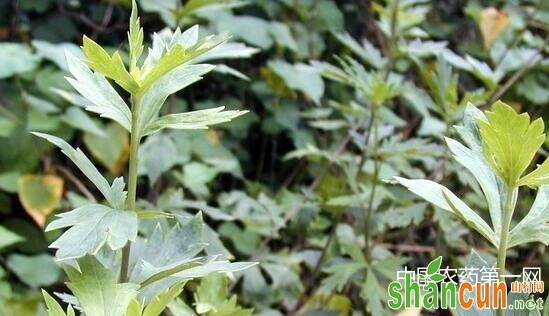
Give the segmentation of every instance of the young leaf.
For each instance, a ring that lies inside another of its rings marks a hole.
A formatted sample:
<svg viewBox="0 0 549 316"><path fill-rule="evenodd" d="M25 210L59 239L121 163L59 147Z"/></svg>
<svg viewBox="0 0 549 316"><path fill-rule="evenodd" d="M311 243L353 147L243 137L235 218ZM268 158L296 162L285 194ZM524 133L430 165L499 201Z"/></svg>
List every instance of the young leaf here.
<svg viewBox="0 0 549 316"><path fill-rule="evenodd" d="M214 108L183 113L169 114L161 117L152 122L144 131L144 135L147 135L155 133L165 128L176 129L206 129L211 125L227 122L235 118L248 112L249 111L232 110L224 111L224 106Z"/></svg>
<svg viewBox="0 0 549 316"><path fill-rule="evenodd" d="M128 241L135 242L137 235L138 218L135 212L119 210L96 204L90 204L78 208L70 212L62 213L46 227L46 231L69 227L71 227L49 246L52 248L57 248L56 256L60 260L79 258L89 253L94 254L106 243L109 245L110 249L115 250L121 249Z"/></svg>
<svg viewBox="0 0 549 316"><path fill-rule="evenodd" d="M100 191L111 206L116 209L123 209L125 204L126 196L126 192L123 190L125 185L122 177L120 177L115 179L111 186L93 164L80 149L73 149L70 145L60 138L50 135L41 133L33 132L34 135L45 139L52 143L61 149L64 154L71 159L71 160L98 189Z"/></svg>
<svg viewBox="0 0 549 316"><path fill-rule="evenodd" d="M130 131L131 121L131 113L128 107L117 92L101 74L93 73L86 64L67 51L66 55L67 63L70 72L74 78L67 77L66 80L90 103L85 105L86 110L100 114L100 116L109 118L117 122L127 130Z"/></svg>
<svg viewBox="0 0 549 316"><path fill-rule="evenodd" d="M511 187L516 186L521 176L531 163L537 151L545 141L544 124L541 118L531 122L528 113L518 114L509 106L502 102L498 101L492 105L492 110L488 112L486 120L482 119L478 120L481 135L485 145L485 156L494 171Z"/></svg>
<svg viewBox="0 0 549 316"><path fill-rule="evenodd" d="M87 61L91 69L105 76L114 80L119 85L127 91L131 93L136 93L139 88L139 84L127 71L118 51L117 51L111 56L98 44L86 36L83 36L83 51L87 59Z"/></svg>
<svg viewBox="0 0 549 316"><path fill-rule="evenodd" d="M146 91L141 99L141 103L139 108L138 123L138 132L143 133L156 118L167 97L172 94L180 90L201 79L203 75L212 70L215 66L207 65L182 65L170 71L154 83L152 84L151 88Z"/></svg>
<svg viewBox="0 0 549 316"><path fill-rule="evenodd" d="M143 51L143 30L140 25L140 19L138 16L136 0L132 0L132 9L131 13L129 26L128 39L130 54L130 74L134 77L139 78L139 69L137 63Z"/></svg>
<svg viewBox="0 0 549 316"><path fill-rule="evenodd" d="M398 182L409 189L413 193L423 198L429 202L442 209L455 214L459 218L463 220L469 225L483 236L496 247L499 245L499 238L484 220L460 199L456 196L447 188L435 182L428 180L411 180L398 177L394 177Z"/></svg>
<svg viewBox="0 0 549 316"><path fill-rule="evenodd" d="M206 39L192 47L185 47L183 42L180 42L185 39L180 37L179 42L177 42L171 47L168 46L165 54L161 56L155 64L150 66L150 68L143 75L143 80L141 83L140 92L142 93L151 87L152 84L169 72L178 67L187 63L206 52L211 50L224 42L224 38L213 40ZM174 41L175 37L171 39Z"/></svg>
<svg viewBox="0 0 549 316"><path fill-rule="evenodd" d="M71 266L66 265L65 269L70 281L67 285L77 298L83 311L86 315L103 316L124 316L130 302L137 294L138 285L130 283L117 283L116 277L113 272L92 256L86 256L77 261L79 270Z"/></svg>

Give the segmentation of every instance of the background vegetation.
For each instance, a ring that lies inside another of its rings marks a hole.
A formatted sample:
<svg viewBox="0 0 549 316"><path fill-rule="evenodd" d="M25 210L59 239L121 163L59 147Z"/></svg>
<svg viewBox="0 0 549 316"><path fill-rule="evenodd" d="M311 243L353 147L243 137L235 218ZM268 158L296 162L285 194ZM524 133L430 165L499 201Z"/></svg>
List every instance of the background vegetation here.
<svg viewBox="0 0 549 316"><path fill-rule="evenodd" d="M496 253L483 238L449 213L425 203L392 180L394 176L429 179L442 183L489 219L488 206L473 176L454 161L444 143L444 137L458 138L453 126L460 123L468 101L485 110L499 98L519 111L548 120L549 83L548 68L549 5L548 1L412 0L367 1L293 0L208 1L138 0L145 41L152 41L152 33L166 34L167 28L199 26L201 34L230 33L232 49L217 57L215 73L182 92L169 97L163 114L222 106L251 111L232 122L202 131L164 131L145 139L140 152L138 205L144 209L162 208L176 215L203 213L209 250L240 261L258 261L259 265L233 275L229 280L214 278L187 284L184 293L169 306L168 315L249 315L312 315L380 315L396 313L386 310L387 286L404 264L413 270L443 255L443 266L463 267L473 247L487 262L494 262ZM67 158L28 132L38 131L56 135L85 150L112 180L127 169L130 138L125 130L111 121L96 118L82 109L87 104L66 81L65 49L77 55L83 33L127 57L126 35L131 2L123 0L101 1L55 0L0 0L0 241L0 315L45 315L40 288L53 292L65 292L64 277L47 246L61 234L57 231L43 233L43 228L54 216L100 196ZM544 244L531 243L509 250L506 268L519 274L523 266L541 266L544 279L549 282L549 257ZM516 214L526 214L535 196L533 191L518 202ZM412 311L406 315L449 315L451 311ZM547 151L541 148L536 158L540 163L546 159Z"/></svg>

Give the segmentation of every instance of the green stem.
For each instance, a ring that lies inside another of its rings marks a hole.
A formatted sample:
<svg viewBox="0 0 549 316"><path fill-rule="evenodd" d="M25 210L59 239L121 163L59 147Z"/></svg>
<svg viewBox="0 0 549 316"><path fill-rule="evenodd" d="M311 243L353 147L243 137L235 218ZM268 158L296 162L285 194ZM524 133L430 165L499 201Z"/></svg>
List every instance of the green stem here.
<svg viewBox="0 0 549 316"><path fill-rule="evenodd" d="M506 252L508 245L508 241L510 226L516 202L518 192L518 188L514 187L513 188L507 189L505 203L503 211L502 225L500 235L500 240L498 252L497 257L497 265L499 276L500 283L506 280L501 276L505 274ZM497 309L497 316L504 316L505 314L504 309Z"/></svg>
<svg viewBox="0 0 549 316"><path fill-rule="evenodd" d="M139 110L140 98L134 95L133 95L131 100L132 106L131 110L132 114L130 142L129 167L128 178L128 194L126 202L126 208L130 211L136 211L137 174L138 162L138 153L140 138L137 124L138 120L138 114ZM127 282L128 278L129 261L131 250L131 244L129 241L122 250L122 256L119 280L122 283Z"/></svg>
<svg viewBox="0 0 549 316"><path fill-rule="evenodd" d="M377 118L377 105L373 105L372 112L372 123L373 127L372 144L372 156L374 160L374 170L372 186L365 214L365 236L364 234L365 242L365 254L368 259L370 252L370 235L371 237L370 228L370 223L373 211L373 206L375 197L379 174L380 164L378 157L379 129Z"/></svg>

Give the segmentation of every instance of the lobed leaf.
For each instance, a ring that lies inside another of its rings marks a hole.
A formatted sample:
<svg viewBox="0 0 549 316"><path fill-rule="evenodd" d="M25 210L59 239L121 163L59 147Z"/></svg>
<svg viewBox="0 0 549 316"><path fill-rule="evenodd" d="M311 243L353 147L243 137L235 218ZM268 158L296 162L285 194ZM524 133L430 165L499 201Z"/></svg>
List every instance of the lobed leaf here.
<svg viewBox="0 0 549 316"><path fill-rule="evenodd" d="M394 177L398 182L409 189L412 192L438 207L446 211L453 213L459 218L464 221L483 236L497 248L499 244L499 238L485 221L475 212L447 188L433 181L420 179L414 180L405 179L400 177Z"/></svg>
<svg viewBox="0 0 549 316"><path fill-rule="evenodd" d="M100 116L109 118L117 122L127 130L130 131L131 121L131 113L128 107L117 92L101 74L93 73L86 64L67 51L66 57L69 70L73 78L66 78L69 83L90 103L85 105L86 110L100 114Z"/></svg>
<svg viewBox="0 0 549 316"><path fill-rule="evenodd" d="M71 266L67 265L65 269L70 281L67 285L77 298L80 305L83 311L86 315L101 316L124 316L128 306L133 298L137 296L138 285L130 283L118 283L115 274L109 269L105 267L102 263L92 256L86 256L78 260L78 269Z"/></svg>
<svg viewBox="0 0 549 316"><path fill-rule="evenodd" d="M73 259L82 257L88 254L95 254L106 242L112 251L120 249L129 241L134 242L137 236L138 220L137 214L134 212L113 209L99 204L90 204L78 208L72 211L57 215L58 218L52 221L46 228L46 232L60 228L71 227L49 246L58 249L56 255L59 260Z"/></svg>
<svg viewBox="0 0 549 316"><path fill-rule="evenodd" d="M137 63L144 49L143 42L144 35L143 34L143 30L140 25L140 19L138 16L136 0L132 0L132 8L129 25L128 39L130 55L130 74L134 77L138 76L139 69Z"/></svg>
<svg viewBox="0 0 549 316"><path fill-rule="evenodd" d="M167 73L158 80L152 84L151 88L146 91L141 99L141 103L139 107L138 124L138 130L142 133L147 130L157 117L158 113L163 105L168 96L184 88L201 79L203 75L212 70L215 67L211 65L181 65Z"/></svg>
<svg viewBox="0 0 549 316"><path fill-rule="evenodd" d="M174 129L207 129L209 126L230 121L235 118L248 112L249 111L233 110L223 111L225 107L219 107L210 109L193 111L184 113L170 114L161 117L153 121L144 131L144 135L147 135L155 133L165 128Z"/></svg>
<svg viewBox="0 0 549 316"><path fill-rule="evenodd" d="M544 124L541 118L531 122L528 113L517 114L509 105L499 101L492 105L492 110L487 113L487 118L478 120L481 135L485 145L484 149L485 157L494 171L510 186L513 187L518 184L520 178L532 161L536 153L545 140L544 128Z"/></svg>
<svg viewBox="0 0 549 316"><path fill-rule="evenodd" d="M101 174L93 164L79 148L75 149L62 139L55 136L36 132L32 132L33 135L43 138L60 148L62 151L84 174L96 187L103 195L111 206L116 209L124 209L126 197L127 194L124 190L125 183L122 177L116 178L110 186L107 181Z"/></svg>
<svg viewBox="0 0 549 316"><path fill-rule="evenodd" d="M127 91L131 93L136 93L139 89L139 84L130 74L127 70L122 60L118 51L117 51L111 56L98 44L88 37L84 35L83 40L83 51L87 62L91 69L115 81L119 85Z"/></svg>

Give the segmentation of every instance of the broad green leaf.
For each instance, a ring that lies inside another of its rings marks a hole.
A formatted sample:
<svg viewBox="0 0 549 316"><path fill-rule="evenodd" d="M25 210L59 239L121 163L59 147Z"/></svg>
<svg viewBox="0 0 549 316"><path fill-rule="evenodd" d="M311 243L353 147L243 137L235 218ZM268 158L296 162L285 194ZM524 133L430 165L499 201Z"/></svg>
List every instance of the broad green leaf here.
<svg viewBox="0 0 549 316"><path fill-rule="evenodd" d="M175 165L176 161L177 150L174 143L170 137L162 134L158 134L147 138L145 142L139 147L139 162L140 166L139 174L146 173L149 179L150 185L153 186L161 174L167 171Z"/></svg>
<svg viewBox="0 0 549 316"><path fill-rule="evenodd" d="M97 73L93 73L86 64L67 51L66 57L69 70L73 78L66 78L69 83L90 103L84 106L89 111L100 114L100 116L109 118L117 122L128 131L130 131L131 121L131 113L129 108L120 96L103 75Z"/></svg>
<svg viewBox="0 0 549 316"><path fill-rule="evenodd" d="M92 155L114 175L120 175L124 170L129 158L129 151L130 147L128 134L119 124L110 123L103 127L104 135L100 136L90 133L84 133L83 139L84 143Z"/></svg>
<svg viewBox="0 0 549 316"><path fill-rule="evenodd" d="M436 206L444 210L454 214L459 218L464 221L483 236L496 247L499 245L499 238L485 221L460 199L447 188L435 182L428 180L411 180L398 177L394 177L398 182L409 189L410 191L426 200Z"/></svg>
<svg viewBox="0 0 549 316"><path fill-rule="evenodd" d="M83 311L86 315L103 316L122 316L124 315L131 300L137 296L138 285L130 283L117 283L116 277L114 272L106 267L99 261L92 256L86 256L78 260L78 269L68 265L64 266L70 282L67 285L76 297Z"/></svg>
<svg viewBox="0 0 549 316"><path fill-rule="evenodd" d="M80 130L99 136L105 136L104 132L93 119L91 119L87 113L79 107L73 106L68 108L62 117L61 117L64 122L73 127Z"/></svg>
<svg viewBox="0 0 549 316"><path fill-rule="evenodd" d="M46 227L46 231L69 227L71 227L49 246L52 248L57 248L56 257L61 260L78 258L82 257L88 253L95 254L106 242L112 251L120 249L129 241L132 242L136 241L138 220L136 212L113 209L102 205L94 204L90 204L78 208L72 211L56 215L58 218L54 220Z"/></svg>
<svg viewBox="0 0 549 316"><path fill-rule="evenodd" d="M248 112L249 111L231 110L224 111L225 106L215 108L174 114L169 114L161 117L153 121L147 128L143 135L147 135L155 133L165 128L174 129L207 129L209 126L230 121L235 118Z"/></svg>
<svg viewBox="0 0 549 316"><path fill-rule="evenodd" d="M138 118L138 130L142 135L157 118L158 114L166 99L170 95L184 88L201 79L203 75L212 70L215 66L207 65L181 65L167 73L151 85L151 88L146 91L141 99Z"/></svg>
<svg viewBox="0 0 549 316"><path fill-rule="evenodd" d="M207 184L214 179L218 172L218 171L215 167L211 167L202 163L196 162L191 162L184 165L183 170L183 174L181 178L182 184L196 195L202 197L208 196L210 192Z"/></svg>
<svg viewBox="0 0 549 316"><path fill-rule="evenodd" d="M544 185L539 189L535 200L527 215L510 231L508 248L531 242L540 242L548 246L549 242L549 185Z"/></svg>
<svg viewBox="0 0 549 316"><path fill-rule="evenodd" d="M365 265L361 262L342 262L335 264L321 270L329 275L329 276L323 279L321 283L319 288L319 292L325 295L329 295L335 291L341 292L345 286L349 281L352 276L359 271L365 268Z"/></svg>
<svg viewBox="0 0 549 316"><path fill-rule="evenodd" d="M544 127L543 120L540 118L530 123L530 117L527 113L517 114L514 109L502 102L498 101L492 105L491 111L487 112L487 118L478 120L481 135L485 145L485 156L494 171L511 187L517 185L521 176L530 164L536 153L545 140Z"/></svg>
<svg viewBox="0 0 549 316"><path fill-rule="evenodd" d="M68 51L79 58L83 58L84 56L80 48L76 45L72 43L61 43L57 44L51 43L47 41L41 40L32 40L31 42L37 52L37 55L43 58L51 61L57 65L61 70L68 71L67 63L65 57L66 51Z"/></svg>
<svg viewBox="0 0 549 316"><path fill-rule="evenodd" d="M31 288L37 288L43 286L49 286L58 281L61 276L61 270L57 264L51 256L47 254L40 254L32 256L29 256L17 254L13 254L8 257L6 264L8 268L16 274L19 280L20 280ZM41 267L38 270L37 267Z"/></svg>
<svg viewBox="0 0 549 316"><path fill-rule="evenodd" d="M25 210L35 221L39 225L42 227L45 225L46 218L52 211L58 207L62 196L64 180L54 175L25 175L18 178L18 193L19 199Z"/></svg>
<svg viewBox="0 0 549 316"><path fill-rule="evenodd" d="M64 154L71 159L71 160L97 188L100 191L111 206L116 209L123 209L125 205L126 193L124 190L124 183L123 178L116 178L111 186L92 163L80 149L74 149L62 139L55 136L33 132L32 134L45 139L52 143L61 149Z"/></svg>
<svg viewBox="0 0 549 316"><path fill-rule="evenodd" d="M98 44L88 37L84 35L83 40L83 51L87 62L91 69L115 81L119 85L127 91L131 93L135 93L139 90L139 85L127 70L122 60L118 51L117 51L111 56Z"/></svg>
<svg viewBox="0 0 549 316"><path fill-rule="evenodd" d="M281 60L273 60L268 62L268 67L273 70L276 74L282 78L288 87L302 92L316 103L319 104L321 98L324 93L324 82L323 82L319 71L314 67L303 64L297 64L293 65Z"/></svg>
<svg viewBox="0 0 549 316"><path fill-rule="evenodd" d="M15 244L24 240L22 237L15 233L9 230L2 226L0 226L0 250L11 245Z"/></svg>
<svg viewBox="0 0 549 316"><path fill-rule="evenodd" d="M41 290L46 304L47 310L49 316L67 316L67 315L57 301L49 294L44 290Z"/></svg>
<svg viewBox="0 0 549 316"><path fill-rule="evenodd" d="M14 75L26 73L34 70L39 65L40 59L37 55L33 54L29 45L18 43L2 42L0 45L0 79L8 78Z"/></svg>
<svg viewBox="0 0 549 316"><path fill-rule="evenodd" d="M130 55L130 73L135 79L135 77L139 78L138 68L137 63L143 51L144 46L143 45L143 30L140 25L140 19L138 16L136 0L132 0L132 8L129 25L128 39Z"/></svg>

